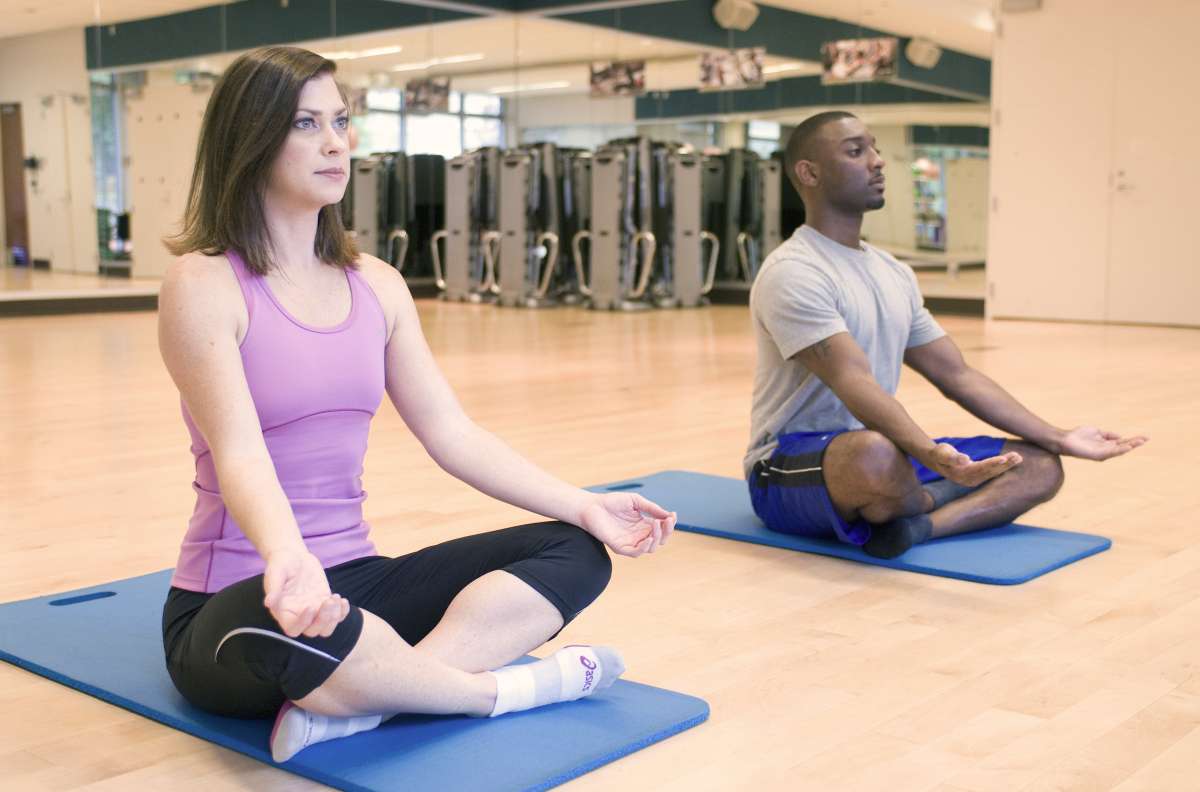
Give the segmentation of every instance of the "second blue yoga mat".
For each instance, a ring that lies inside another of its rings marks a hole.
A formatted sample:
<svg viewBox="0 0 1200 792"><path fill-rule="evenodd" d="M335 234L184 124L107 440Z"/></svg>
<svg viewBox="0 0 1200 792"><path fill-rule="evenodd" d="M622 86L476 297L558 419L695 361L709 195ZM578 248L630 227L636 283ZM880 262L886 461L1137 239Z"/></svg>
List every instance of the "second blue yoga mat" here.
<svg viewBox="0 0 1200 792"><path fill-rule="evenodd" d="M596 491L635 491L666 508L678 512L678 530L836 557L872 565L984 583L1008 585L1021 583L1110 548L1112 541L1102 536L1015 524L938 540L914 547L898 558L885 560L867 556L861 549L832 540L820 540L773 532L767 529L752 511L746 482L739 479L682 471L666 471L590 488Z"/></svg>

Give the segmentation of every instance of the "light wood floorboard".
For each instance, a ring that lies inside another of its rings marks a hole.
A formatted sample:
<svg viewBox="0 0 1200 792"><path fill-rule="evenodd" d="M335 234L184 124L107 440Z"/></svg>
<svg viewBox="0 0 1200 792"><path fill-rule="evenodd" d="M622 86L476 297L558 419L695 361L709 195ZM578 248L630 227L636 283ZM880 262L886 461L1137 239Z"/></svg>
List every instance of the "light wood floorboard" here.
<svg viewBox="0 0 1200 792"><path fill-rule="evenodd" d="M1114 549L1018 587L990 587L686 534L651 558L618 560L610 590L554 642L604 641L624 650L630 678L703 696L713 707L709 723L588 774L567 787L576 790L895 790L899 792L981 792L1021 790L1195 790L1200 736L1200 459L1200 331L945 319L968 359L1051 420L1064 424L1088 422L1153 438L1132 456L1102 464L1067 460L1067 483L1059 498L1027 517L1029 523L1112 536ZM55 592L170 567L192 503L192 466L176 394L158 359L153 313L0 319L0 602ZM532 312L430 302L419 305L426 332L443 368L471 415L543 466L580 486L673 467L736 476L747 434L753 346L745 307L625 315L566 310ZM6 789L300 790L320 787L8 666L0 665L0 786ZM366 464L367 514L381 550L394 553L528 519L526 515L467 489L433 465L388 404L374 422ZM921 425L938 434L974 434L984 427L907 372L900 396Z"/></svg>

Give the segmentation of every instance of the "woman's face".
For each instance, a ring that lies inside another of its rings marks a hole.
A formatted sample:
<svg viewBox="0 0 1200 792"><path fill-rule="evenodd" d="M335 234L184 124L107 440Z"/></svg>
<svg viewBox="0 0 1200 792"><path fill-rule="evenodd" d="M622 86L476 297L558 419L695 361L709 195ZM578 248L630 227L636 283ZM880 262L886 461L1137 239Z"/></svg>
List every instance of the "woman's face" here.
<svg viewBox="0 0 1200 792"><path fill-rule="evenodd" d="M272 203L298 210L318 210L324 206L340 202L346 189L350 165L348 137L349 115L332 75L323 74L308 81L303 87L289 133L273 164L268 191Z"/></svg>

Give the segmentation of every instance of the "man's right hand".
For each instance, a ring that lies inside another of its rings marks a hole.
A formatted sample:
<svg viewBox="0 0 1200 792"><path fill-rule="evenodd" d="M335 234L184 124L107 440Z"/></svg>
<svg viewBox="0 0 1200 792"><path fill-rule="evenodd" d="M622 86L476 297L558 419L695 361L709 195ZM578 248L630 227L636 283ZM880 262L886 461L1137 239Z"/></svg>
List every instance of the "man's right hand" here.
<svg viewBox="0 0 1200 792"><path fill-rule="evenodd" d="M1000 475L1021 463L1022 458L1018 452L1009 452L985 459L974 461L950 444L942 443L937 445L920 461L927 467L955 483L969 487L976 487Z"/></svg>
<svg viewBox="0 0 1200 792"><path fill-rule="evenodd" d="M264 575L265 605L287 636L294 637L302 634L307 637L328 637L349 612L349 602L339 595L331 593L328 581L319 559L303 548L276 551L268 557Z"/></svg>

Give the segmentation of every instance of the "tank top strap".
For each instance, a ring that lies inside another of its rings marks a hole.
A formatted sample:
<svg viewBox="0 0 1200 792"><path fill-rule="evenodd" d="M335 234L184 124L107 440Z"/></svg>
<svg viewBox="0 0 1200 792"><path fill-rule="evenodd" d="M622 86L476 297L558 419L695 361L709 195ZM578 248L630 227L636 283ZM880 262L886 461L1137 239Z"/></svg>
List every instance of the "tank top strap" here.
<svg viewBox="0 0 1200 792"><path fill-rule="evenodd" d="M255 306L254 289L254 283L258 277L249 271L241 254L232 249L226 249L225 254L230 263L243 295L249 320L253 320Z"/></svg>
<svg viewBox="0 0 1200 792"><path fill-rule="evenodd" d="M356 312L360 305L363 310L357 313L359 317L364 317L369 314L373 317L372 321L376 321L382 329L385 337L387 332L387 323L386 316L378 296L373 288L357 269L347 268L346 270L351 288L353 302Z"/></svg>

